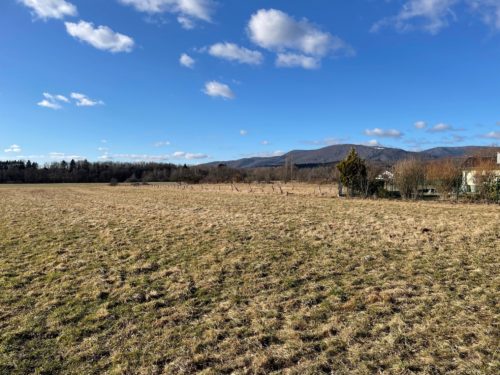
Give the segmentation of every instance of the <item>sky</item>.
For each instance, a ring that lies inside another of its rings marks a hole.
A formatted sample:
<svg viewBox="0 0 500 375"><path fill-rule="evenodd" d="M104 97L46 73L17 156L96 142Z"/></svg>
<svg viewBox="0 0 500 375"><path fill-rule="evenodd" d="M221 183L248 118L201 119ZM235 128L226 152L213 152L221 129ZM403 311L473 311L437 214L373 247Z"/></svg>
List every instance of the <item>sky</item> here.
<svg viewBox="0 0 500 375"><path fill-rule="evenodd" d="M0 0L0 159L30 159L41 163L82 158L95 161L151 161L194 164L247 157L277 155L296 149L312 149L334 144L347 143L420 150L441 146L496 145L500 144L500 0L91 0Z"/></svg>

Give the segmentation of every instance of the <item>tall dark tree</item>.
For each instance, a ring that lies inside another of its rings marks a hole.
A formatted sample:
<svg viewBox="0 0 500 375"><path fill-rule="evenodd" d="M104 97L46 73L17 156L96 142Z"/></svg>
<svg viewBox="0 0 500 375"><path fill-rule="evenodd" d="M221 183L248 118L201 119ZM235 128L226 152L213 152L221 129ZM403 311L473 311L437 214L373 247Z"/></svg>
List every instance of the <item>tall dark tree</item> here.
<svg viewBox="0 0 500 375"><path fill-rule="evenodd" d="M352 148L347 157L336 166L340 173L340 182L347 188L349 196L353 196L359 193L363 193L363 187L366 186L367 172L367 168L365 163L363 159L361 159L355 149L356 148Z"/></svg>

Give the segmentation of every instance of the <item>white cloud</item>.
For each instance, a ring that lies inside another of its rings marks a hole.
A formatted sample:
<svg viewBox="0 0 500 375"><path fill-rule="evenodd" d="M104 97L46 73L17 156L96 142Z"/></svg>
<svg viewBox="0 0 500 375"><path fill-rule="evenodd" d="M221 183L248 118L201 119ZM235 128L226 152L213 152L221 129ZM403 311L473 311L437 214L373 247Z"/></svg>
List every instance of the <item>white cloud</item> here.
<svg viewBox="0 0 500 375"><path fill-rule="evenodd" d="M322 146L326 146L337 145L342 143L346 140L344 139L337 138L331 137L323 139L319 140L307 141L302 142L309 145Z"/></svg>
<svg viewBox="0 0 500 375"><path fill-rule="evenodd" d="M473 12L477 13L485 24L497 30L500 30L500 1L496 0L467 0L468 5L469 5Z"/></svg>
<svg viewBox="0 0 500 375"><path fill-rule="evenodd" d="M273 152L263 152L247 154L243 154L242 156L247 158L258 157L274 157L281 156L285 154L285 152L280 150L277 150Z"/></svg>
<svg viewBox="0 0 500 375"><path fill-rule="evenodd" d="M109 150L108 148L104 147L99 147L96 149L100 152L108 152Z"/></svg>
<svg viewBox="0 0 500 375"><path fill-rule="evenodd" d="M95 100L88 97L87 95L79 93L71 93L70 97L76 101L76 105L80 107L90 107L98 105L104 105L104 102L100 100Z"/></svg>
<svg viewBox="0 0 500 375"><path fill-rule="evenodd" d="M115 32L106 26L98 26L97 28L91 23L83 21L79 21L78 23L65 22L66 29L69 35L73 36L73 37L89 44L98 49L114 53L123 52L131 52L134 47L134 40L128 36Z"/></svg>
<svg viewBox="0 0 500 375"><path fill-rule="evenodd" d="M105 161L116 160L123 160L140 161L159 162L166 161L170 159L170 155L159 155L137 154L110 154L106 152L97 159Z"/></svg>
<svg viewBox="0 0 500 375"><path fill-rule="evenodd" d="M31 9L34 14L39 18L44 19L53 18L58 19L62 19L67 16L76 16L78 12L76 6L64 0L18 0L23 4Z"/></svg>
<svg viewBox="0 0 500 375"><path fill-rule="evenodd" d="M393 129L385 130L379 128L376 128L372 129L368 129L364 131L364 134L370 136L384 137L393 138L398 138L402 137L403 133L397 130Z"/></svg>
<svg viewBox="0 0 500 375"><path fill-rule="evenodd" d="M178 151L173 153L173 158L191 160L195 160L204 159L208 158L208 155L201 153L189 153L181 151Z"/></svg>
<svg viewBox="0 0 500 375"><path fill-rule="evenodd" d="M3 151L6 153L18 153L22 152L22 150L20 146L16 144L12 144L12 145Z"/></svg>
<svg viewBox="0 0 500 375"><path fill-rule="evenodd" d="M113 160L123 160L140 161L161 162L168 161L173 159L194 160L199 160L208 158L208 155L201 153L193 153L178 151L171 154L149 155L151 154L129 154L125 153L117 154L111 154L106 152L98 158L106 161Z"/></svg>
<svg viewBox="0 0 500 375"><path fill-rule="evenodd" d="M76 160L81 160L86 159L83 157L78 155L62 153L60 152L50 152L48 155L49 158L53 160L61 161L63 160L68 161L73 159Z"/></svg>
<svg viewBox="0 0 500 375"><path fill-rule="evenodd" d="M43 95L44 99L41 101L37 103L37 105L43 107L55 110L61 109L62 107L63 106L59 103L62 102L67 103L70 101L65 96L61 95L53 95L49 93L45 92Z"/></svg>
<svg viewBox="0 0 500 375"><path fill-rule="evenodd" d="M191 69L194 68L195 62L195 60L190 56L184 53L180 56L179 62L181 65Z"/></svg>
<svg viewBox="0 0 500 375"><path fill-rule="evenodd" d="M163 147L170 146L171 144L171 142L169 141L161 141L154 143L154 147Z"/></svg>
<svg viewBox="0 0 500 375"><path fill-rule="evenodd" d="M427 123L424 121L417 121L416 123L415 121L414 127L418 129L425 129L427 127Z"/></svg>
<svg viewBox="0 0 500 375"><path fill-rule="evenodd" d="M208 53L213 56L231 61L236 61L243 64L257 65L261 64L263 60L263 56L261 52L248 49L237 45L233 43L229 43L218 43L213 45L208 48Z"/></svg>
<svg viewBox="0 0 500 375"><path fill-rule="evenodd" d="M196 26L195 22L190 18L185 16L178 16L177 19L178 23L182 26L181 27L187 30L191 30L195 28Z"/></svg>
<svg viewBox="0 0 500 375"><path fill-rule="evenodd" d="M483 136L485 138L496 139L500 139L500 131L493 131L488 133Z"/></svg>
<svg viewBox="0 0 500 375"><path fill-rule="evenodd" d="M431 34L436 34L444 28L448 26L450 19L456 18L452 8L456 4L461 0L408 0L403 6L399 13L393 17L386 18L373 25L372 30L374 32L379 31L382 27L391 26L402 32L417 29L421 29Z"/></svg>
<svg viewBox="0 0 500 375"><path fill-rule="evenodd" d="M363 143L363 145L373 147L380 147L382 146L378 140L373 139L373 140L368 141Z"/></svg>
<svg viewBox="0 0 500 375"><path fill-rule="evenodd" d="M263 145L267 145L266 146L271 144L270 141L266 140L265 140L261 141L262 146Z"/></svg>
<svg viewBox="0 0 500 375"><path fill-rule="evenodd" d="M167 12L179 15L177 19L183 28L188 29L195 28L194 20L201 20L207 22L211 22L215 6L215 3L211 0L118 0L123 4L132 6L138 11L150 13L160 13Z"/></svg>
<svg viewBox="0 0 500 375"><path fill-rule="evenodd" d="M269 50L278 52L283 55L278 57L277 66L299 66L309 68L319 65L319 63L314 64L312 59L318 60L330 53L350 55L354 53L351 47L338 37L321 30L306 19L298 20L279 10L273 9L261 9L252 15L247 27L247 31L250 38L256 45ZM299 52L300 55L306 55L299 59L297 54L286 54L290 50ZM309 55L309 59L305 58Z"/></svg>
<svg viewBox="0 0 500 375"><path fill-rule="evenodd" d="M278 53L275 64L279 67L300 67L306 69L316 69L320 67L320 61L318 58L299 54L287 53Z"/></svg>
<svg viewBox="0 0 500 375"><path fill-rule="evenodd" d="M433 132L443 132L453 130L453 127L450 125L443 123L439 123L435 125L428 131Z"/></svg>
<svg viewBox="0 0 500 375"><path fill-rule="evenodd" d="M234 99L235 97L234 93L228 85L215 81L210 81L205 84L205 88L203 91L205 94L214 97L221 97L227 99Z"/></svg>
<svg viewBox="0 0 500 375"><path fill-rule="evenodd" d="M239 131L241 132L239 132L241 136L245 136L248 135L248 131L243 129L241 130Z"/></svg>

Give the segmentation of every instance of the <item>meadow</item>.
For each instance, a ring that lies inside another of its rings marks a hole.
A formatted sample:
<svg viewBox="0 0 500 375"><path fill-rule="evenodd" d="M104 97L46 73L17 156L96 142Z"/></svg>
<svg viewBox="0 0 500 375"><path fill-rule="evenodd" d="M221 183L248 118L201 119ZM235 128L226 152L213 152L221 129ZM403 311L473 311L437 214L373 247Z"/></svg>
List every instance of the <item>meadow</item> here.
<svg viewBox="0 0 500 375"><path fill-rule="evenodd" d="M430 202L336 199L334 187L307 185L266 186L203 185L191 187L168 185L150 186L62 185L0 185L0 374L422 374L500 374L499 328L500 207L496 205L473 205Z"/></svg>

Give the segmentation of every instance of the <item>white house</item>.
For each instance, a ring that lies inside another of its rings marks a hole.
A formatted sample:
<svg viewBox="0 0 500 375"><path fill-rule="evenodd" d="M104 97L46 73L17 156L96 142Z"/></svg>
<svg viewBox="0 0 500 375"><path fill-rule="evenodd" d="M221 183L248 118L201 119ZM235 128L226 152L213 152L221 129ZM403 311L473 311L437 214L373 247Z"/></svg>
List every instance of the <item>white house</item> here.
<svg viewBox="0 0 500 375"><path fill-rule="evenodd" d="M463 177L463 190L466 192L476 193L478 190L478 184L480 183L481 177L485 176L489 174L495 177L500 182L500 152L498 152L495 161L495 157L471 157L466 160L464 164Z"/></svg>

